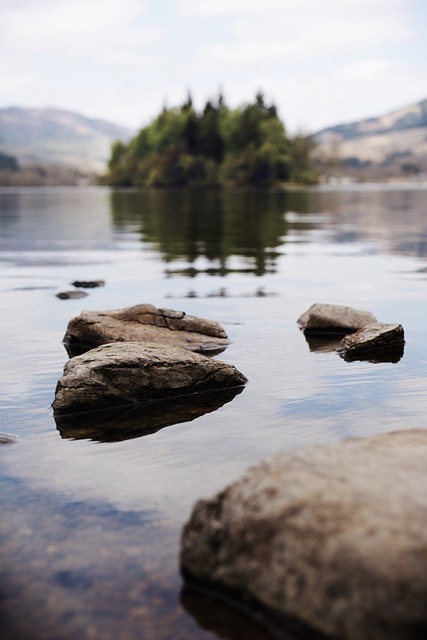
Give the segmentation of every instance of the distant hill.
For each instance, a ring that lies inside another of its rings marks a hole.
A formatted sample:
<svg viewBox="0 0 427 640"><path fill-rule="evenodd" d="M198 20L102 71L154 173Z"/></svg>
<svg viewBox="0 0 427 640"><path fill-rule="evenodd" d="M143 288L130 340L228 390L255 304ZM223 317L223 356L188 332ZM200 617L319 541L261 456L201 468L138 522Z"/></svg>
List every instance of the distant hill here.
<svg viewBox="0 0 427 640"><path fill-rule="evenodd" d="M128 141L134 134L134 130L101 120L88 118L77 113L51 108L29 108L12 107L0 109L0 152L13 156L22 164L56 164L88 171L104 172L110 153L112 142L116 140Z"/></svg>
<svg viewBox="0 0 427 640"><path fill-rule="evenodd" d="M321 130L315 134L323 161L328 161L337 168L339 162L343 163L349 171L361 171L374 177L389 176L415 175L427 172L427 99L390 112L384 115L346 124L341 124Z"/></svg>

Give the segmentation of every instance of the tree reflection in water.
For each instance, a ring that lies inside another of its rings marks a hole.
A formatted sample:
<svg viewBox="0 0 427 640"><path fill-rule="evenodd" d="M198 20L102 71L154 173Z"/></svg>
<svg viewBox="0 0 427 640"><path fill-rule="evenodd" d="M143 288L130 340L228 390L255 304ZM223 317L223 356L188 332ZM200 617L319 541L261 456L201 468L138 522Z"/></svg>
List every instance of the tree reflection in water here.
<svg viewBox="0 0 427 640"><path fill-rule="evenodd" d="M167 276L182 274L182 267L175 268L172 263L179 260L187 260L186 275L196 276L200 271L195 264L198 258L204 257L210 264L201 271L209 275L224 275L237 271L261 276L276 271L276 261L287 234L289 226L285 214L292 200L299 199L299 210L307 208L306 200L310 198L309 192L291 194L282 190L245 190L233 191L216 189L193 190L142 191L115 191L111 193L111 210L115 229L125 229L129 224L138 229L142 241L152 243L161 254L167 266ZM230 264L232 256L245 260L238 268Z"/></svg>

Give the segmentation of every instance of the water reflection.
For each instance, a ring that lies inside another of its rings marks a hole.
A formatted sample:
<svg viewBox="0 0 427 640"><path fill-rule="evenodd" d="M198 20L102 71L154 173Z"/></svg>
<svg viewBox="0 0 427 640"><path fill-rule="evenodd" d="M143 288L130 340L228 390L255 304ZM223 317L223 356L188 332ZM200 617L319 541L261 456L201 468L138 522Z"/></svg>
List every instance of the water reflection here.
<svg viewBox="0 0 427 640"><path fill-rule="evenodd" d="M342 340L344 334L338 335L335 334L331 335L321 335L314 333L306 332L302 332L308 345L310 351L323 353L334 352L336 348Z"/></svg>
<svg viewBox="0 0 427 640"><path fill-rule="evenodd" d="M4 430L19 435L18 443L1 447L1 589L0 615L4 637L41 639L98 637L103 639L238 638L241 624L244 638L264 639L265 632L242 616L239 622L211 601L184 592L179 605L181 582L177 568L180 529L196 499L214 494L263 457L300 446L396 429L420 427L427 411L425 318L427 250L426 190L359 187L346 191L315 190L284 193L111 192L107 189L0 190L1 329L3 340L1 417ZM62 439L48 408L66 356L60 341L69 318L86 309L113 309L144 301L167 306L164 298L186 295L186 312L227 322L233 340L225 355L252 380L245 393L196 421L161 430L150 438L140 438L146 425L142 419L123 433L123 418L105 428L105 419L79 434L79 426L58 425ZM408 336L404 360L395 364L345 363L336 353L318 353L332 346L308 343L298 334L295 321L301 311L320 298L343 304L357 304L403 323ZM76 280L106 279L107 285L91 291L89 298L61 303L52 293ZM110 442L95 446L90 439Z"/></svg>
<svg viewBox="0 0 427 640"><path fill-rule="evenodd" d="M194 276L200 273L223 276L236 271L250 273L260 276L275 271L279 248L283 243L289 226L283 214L287 207L288 194L281 191L262 192L252 191L233 192L220 190L192 190L188 191L140 192L112 192L111 197L111 208L114 225L124 230L130 224L137 229L143 241L153 243L167 264L179 259L186 260L192 267L185 267L185 275ZM201 270L193 265L201 255L214 264ZM245 257L245 267L234 267L229 263L232 256ZM167 275L182 275L183 269L168 266Z"/></svg>
<svg viewBox="0 0 427 640"><path fill-rule="evenodd" d="M79 250L109 249L112 245L108 212L108 191L93 188L84 190L73 188L21 188L16 190L0 189L0 251L20 252L13 259L21 258L28 259L22 252L61 252L57 264L62 264L62 252L72 249ZM34 264L47 264L45 260L55 260L51 257L33 255Z"/></svg>
<svg viewBox="0 0 427 640"><path fill-rule="evenodd" d="M213 633L219 638L230 640L271 640L276 637L282 640L297 640L294 636L288 635L283 629L277 630L270 629L271 633L261 624L240 610L229 605L226 601L211 597L206 593L186 587L181 591L181 605L197 622L200 628Z"/></svg>
<svg viewBox="0 0 427 640"><path fill-rule="evenodd" d="M373 364L386 363L396 363L400 361L404 354L404 341L392 344L384 345L379 347L367 349L363 352L360 351L355 354L350 352L342 352L338 350L338 355L347 362L368 362ZM327 353L331 352L335 352L345 334L335 334L331 335L307 332L303 332L305 338L311 352Z"/></svg>
<svg viewBox="0 0 427 640"><path fill-rule="evenodd" d="M191 421L205 414L215 411L232 400L243 391L244 386L199 393L195 393L188 396L141 404L131 407L119 407L89 412L75 414L54 416L57 428L62 438L75 439L88 439L100 442L118 442L153 434L164 428L172 425Z"/></svg>
<svg viewBox="0 0 427 640"><path fill-rule="evenodd" d="M390 363L395 364L401 360L404 354L404 343L396 344L387 347L368 350L366 352L354 354L350 352L340 352L339 356L347 362L368 362L372 364Z"/></svg>
<svg viewBox="0 0 427 640"><path fill-rule="evenodd" d="M194 277L200 274L223 276L234 273L245 273L260 276L277 271L277 263L287 244L298 242L307 243L314 239L310 232L322 229L323 237L337 245L375 242L389 252L427 258L427 225L423 190L406 188L375 189L362 186L358 189L349 190L261 191L194 190L180 191L113 191L110 195L110 207L114 227L120 232L137 232L142 242L152 244L167 265L165 271L168 276L180 275ZM209 265L197 266L198 258L207 258ZM188 263L183 267L172 264L180 260ZM242 259L237 265L232 262L233 256Z"/></svg>
<svg viewBox="0 0 427 640"><path fill-rule="evenodd" d="M259 298L268 297L272 297L278 295L277 292L267 291L262 287L258 287L252 291L240 294L234 294L229 291L227 287L220 287L219 289L208 292L204 297L211 298L231 298L242 297L246 298L251 297ZM189 289L185 294L168 294L166 298L195 298L200 297L194 289Z"/></svg>

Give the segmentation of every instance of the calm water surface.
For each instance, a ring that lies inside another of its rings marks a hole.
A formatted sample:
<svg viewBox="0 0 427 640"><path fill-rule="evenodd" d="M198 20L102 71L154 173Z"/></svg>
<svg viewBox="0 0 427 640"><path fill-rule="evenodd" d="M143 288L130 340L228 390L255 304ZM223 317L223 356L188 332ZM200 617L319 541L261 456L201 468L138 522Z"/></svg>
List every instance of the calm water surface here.
<svg viewBox="0 0 427 640"><path fill-rule="evenodd" d="M2 639L18 640L98 638L104 640L238 638L269 638L265 632L220 604L183 590L177 564L181 529L196 499L214 494L264 456L304 445L398 429L424 428L427 409L427 187L398 185L267 193L249 192L120 192L102 188L0 189L0 290L1 374L0 431L18 436L18 442L0 448L1 514L0 606ZM221 321L233 343L218 358L233 364L250 379L243 393L216 411L147 436L114 442L70 438L58 431L50 407L67 355L61 341L69 320L83 310L118 308L146 302ZM296 324L297 317L316 301L343 304L372 311L380 321L403 323L406 340L404 355L398 363L346 362L333 352L311 349ZM105 287L87 290L87 298L61 301L55 294L72 289L71 281L105 279Z"/></svg>

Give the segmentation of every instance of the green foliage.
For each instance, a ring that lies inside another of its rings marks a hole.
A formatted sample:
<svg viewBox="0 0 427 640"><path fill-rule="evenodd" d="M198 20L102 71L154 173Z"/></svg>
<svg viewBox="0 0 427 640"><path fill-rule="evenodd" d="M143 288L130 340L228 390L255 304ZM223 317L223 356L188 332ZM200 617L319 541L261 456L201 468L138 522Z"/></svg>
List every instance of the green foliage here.
<svg viewBox="0 0 427 640"><path fill-rule="evenodd" d="M312 137L301 134L297 134L291 141L291 166L290 179L294 182L306 184L315 184L317 181L317 175L312 163L312 155L316 147L316 142Z"/></svg>
<svg viewBox="0 0 427 640"><path fill-rule="evenodd" d="M208 101L201 113L196 112L190 94L183 106L176 108L164 108L158 117L148 126L144 128L126 145L120 142L113 143L106 182L113 185L137 186L172 187L178 186L228 184L240 186L269 186L292 179L312 182L315 177L311 162L312 143L301 135L292 141L288 138L283 124L278 117L276 107L266 105L262 93L257 93L254 102L235 110L228 109L221 94L216 103Z"/></svg>

